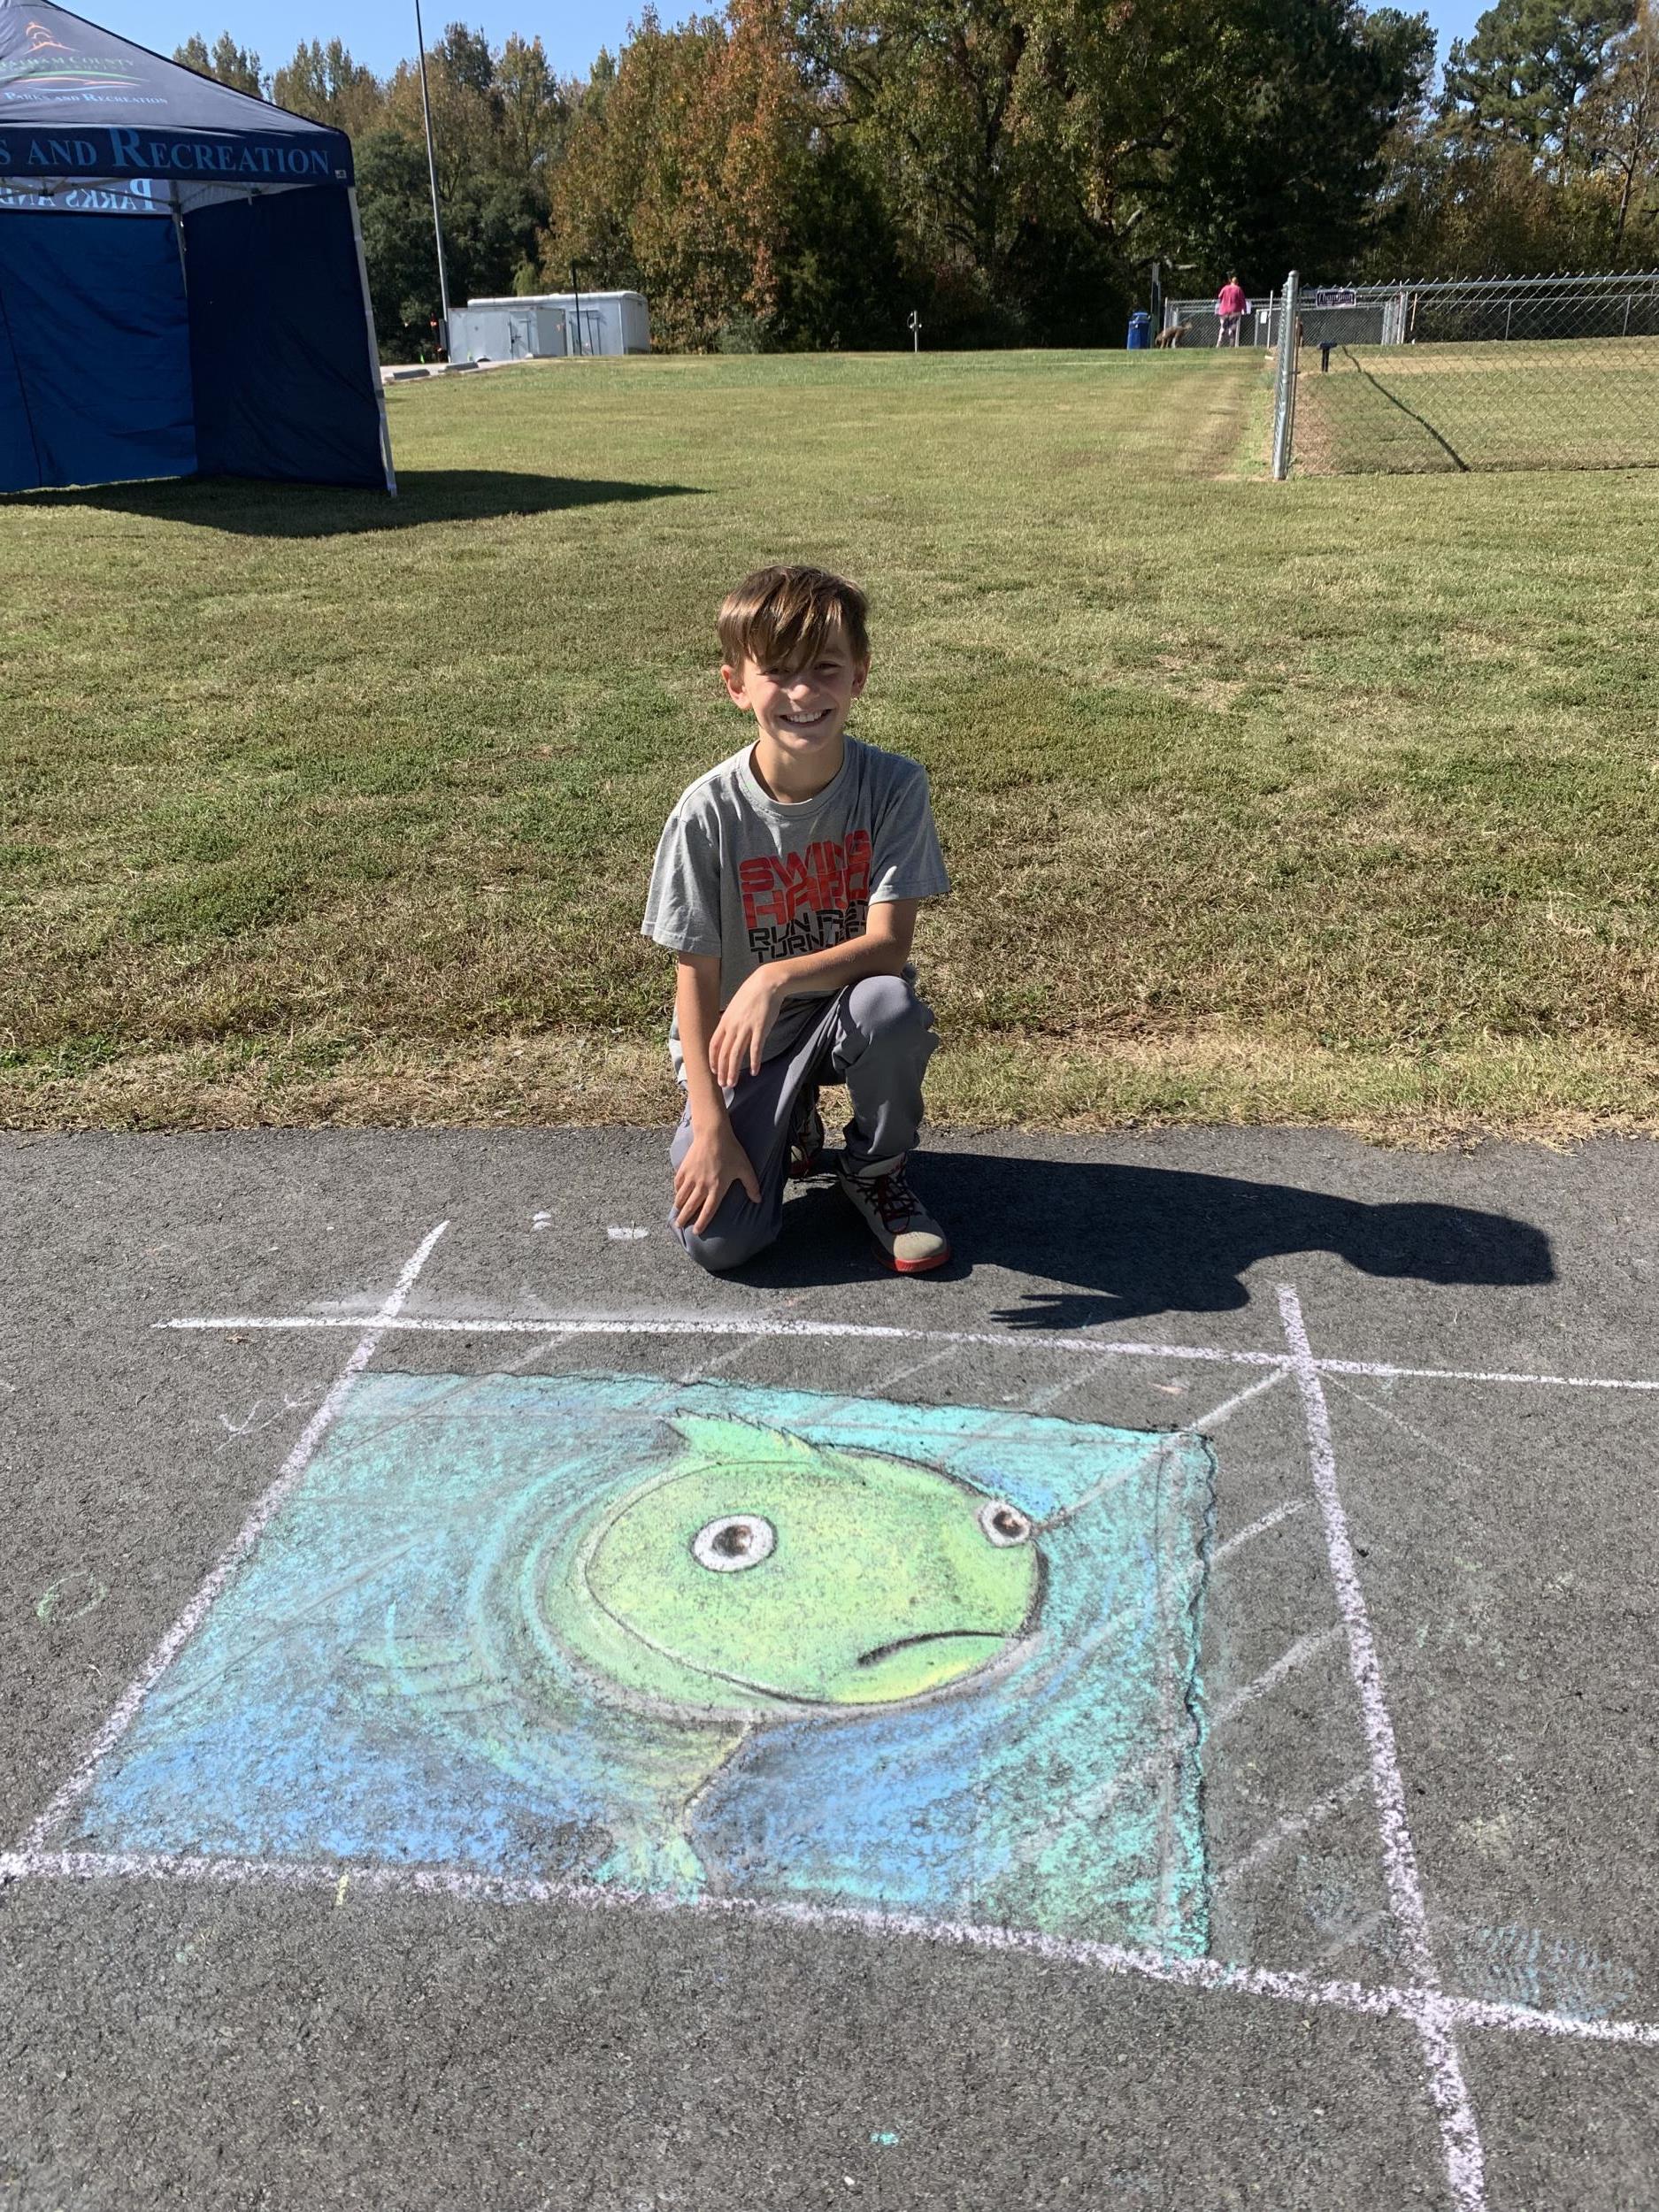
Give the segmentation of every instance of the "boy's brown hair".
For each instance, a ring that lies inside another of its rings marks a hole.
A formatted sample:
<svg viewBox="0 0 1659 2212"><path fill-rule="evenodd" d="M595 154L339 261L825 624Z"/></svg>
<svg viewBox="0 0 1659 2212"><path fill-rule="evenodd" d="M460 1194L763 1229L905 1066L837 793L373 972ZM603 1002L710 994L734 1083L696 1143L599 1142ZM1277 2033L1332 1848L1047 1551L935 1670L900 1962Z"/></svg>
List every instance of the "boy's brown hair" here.
<svg viewBox="0 0 1659 2212"><path fill-rule="evenodd" d="M831 641L841 646L861 665L869 660L866 597L856 585L831 572L808 566L771 566L752 572L726 597L717 626L724 660L736 669L748 658L770 673L793 674L810 665Z"/></svg>

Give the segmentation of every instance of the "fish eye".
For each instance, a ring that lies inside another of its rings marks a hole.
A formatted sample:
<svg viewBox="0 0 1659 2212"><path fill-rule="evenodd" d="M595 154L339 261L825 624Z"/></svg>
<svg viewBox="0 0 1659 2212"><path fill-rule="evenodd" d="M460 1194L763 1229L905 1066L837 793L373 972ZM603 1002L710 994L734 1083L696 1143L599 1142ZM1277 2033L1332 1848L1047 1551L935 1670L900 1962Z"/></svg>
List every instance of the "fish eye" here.
<svg viewBox="0 0 1659 2212"><path fill-rule="evenodd" d="M705 1525L693 1539L691 1548L694 1557L704 1567L717 1572L731 1572L754 1566L770 1555L775 1546L777 1533L772 1523L756 1513L721 1517Z"/></svg>
<svg viewBox="0 0 1659 2212"><path fill-rule="evenodd" d="M990 1542L1000 1548L1018 1546L1029 1541L1033 1532L1033 1525L1028 1516L1006 1502L991 1501L981 1509L978 1517L980 1527Z"/></svg>

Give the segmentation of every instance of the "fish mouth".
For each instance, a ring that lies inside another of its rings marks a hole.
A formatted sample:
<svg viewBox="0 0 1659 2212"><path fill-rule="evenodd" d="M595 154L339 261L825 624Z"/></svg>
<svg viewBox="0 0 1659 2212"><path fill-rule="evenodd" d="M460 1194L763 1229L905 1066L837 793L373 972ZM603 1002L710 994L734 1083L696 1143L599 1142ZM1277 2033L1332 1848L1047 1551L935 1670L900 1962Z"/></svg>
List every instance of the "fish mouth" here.
<svg viewBox="0 0 1659 2212"><path fill-rule="evenodd" d="M1006 1640L1006 1632L1002 1631L979 1631L969 1629L951 1629L933 1632L926 1632L897 1639L872 1648L860 1655L855 1663L859 1668L874 1665L899 1652L933 1641L981 1640L1001 1643Z"/></svg>

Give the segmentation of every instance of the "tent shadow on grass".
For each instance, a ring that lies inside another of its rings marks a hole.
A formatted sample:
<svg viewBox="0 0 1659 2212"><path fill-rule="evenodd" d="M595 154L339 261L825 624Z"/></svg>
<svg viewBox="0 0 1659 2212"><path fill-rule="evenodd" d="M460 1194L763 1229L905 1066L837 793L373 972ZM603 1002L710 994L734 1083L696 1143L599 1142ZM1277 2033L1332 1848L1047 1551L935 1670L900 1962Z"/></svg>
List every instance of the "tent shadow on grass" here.
<svg viewBox="0 0 1659 2212"><path fill-rule="evenodd" d="M976 1265L998 1266L1039 1279L1017 1306L995 1316L1009 1326L1056 1330L1174 1314L1236 1311L1251 1302L1244 1274L1259 1261L1317 1251L1331 1252L1363 1274L1440 1285L1520 1286L1555 1280L1550 1240L1535 1225L1505 1215L1447 1203L1362 1201L1264 1181L1170 1169L939 1150L918 1161L918 1187L953 1235L957 1255L942 1277L965 1278ZM782 1238L731 1279L759 1288L796 1288L869 1279L872 1263L868 1233L832 1185L818 1184L787 1204Z"/></svg>
<svg viewBox="0 0 1659 2212"><path fill-rule="evenodd" d="M380 491L228 479L156 480L81 488L22 493L0 501L0 511L60 507L269 538L318 538L402 529L443 522L493 519L673 497L706 495L699 486L553 476L488 469L413 469L400 475L396 498Z"/></svg>

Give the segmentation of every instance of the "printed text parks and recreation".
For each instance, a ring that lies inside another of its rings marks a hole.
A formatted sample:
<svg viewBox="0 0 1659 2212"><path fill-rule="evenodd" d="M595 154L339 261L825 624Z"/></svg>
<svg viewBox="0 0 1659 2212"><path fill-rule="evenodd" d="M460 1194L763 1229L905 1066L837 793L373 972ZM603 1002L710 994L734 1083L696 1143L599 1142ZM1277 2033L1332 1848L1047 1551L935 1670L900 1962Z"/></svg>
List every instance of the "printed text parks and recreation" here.
<svg viewBox="0 0 1659 2212"><path fill-rule="evenodd" d="M331 148L187 138L167 139L144 136L135 130L117 127L99 134L99 138L30 138L19 162L17 143L0 134L0 170L19 168L27 173L57 175L117 172L142 176L188 173L207 175L245 175L332 178L335 173Z"/></svg>

